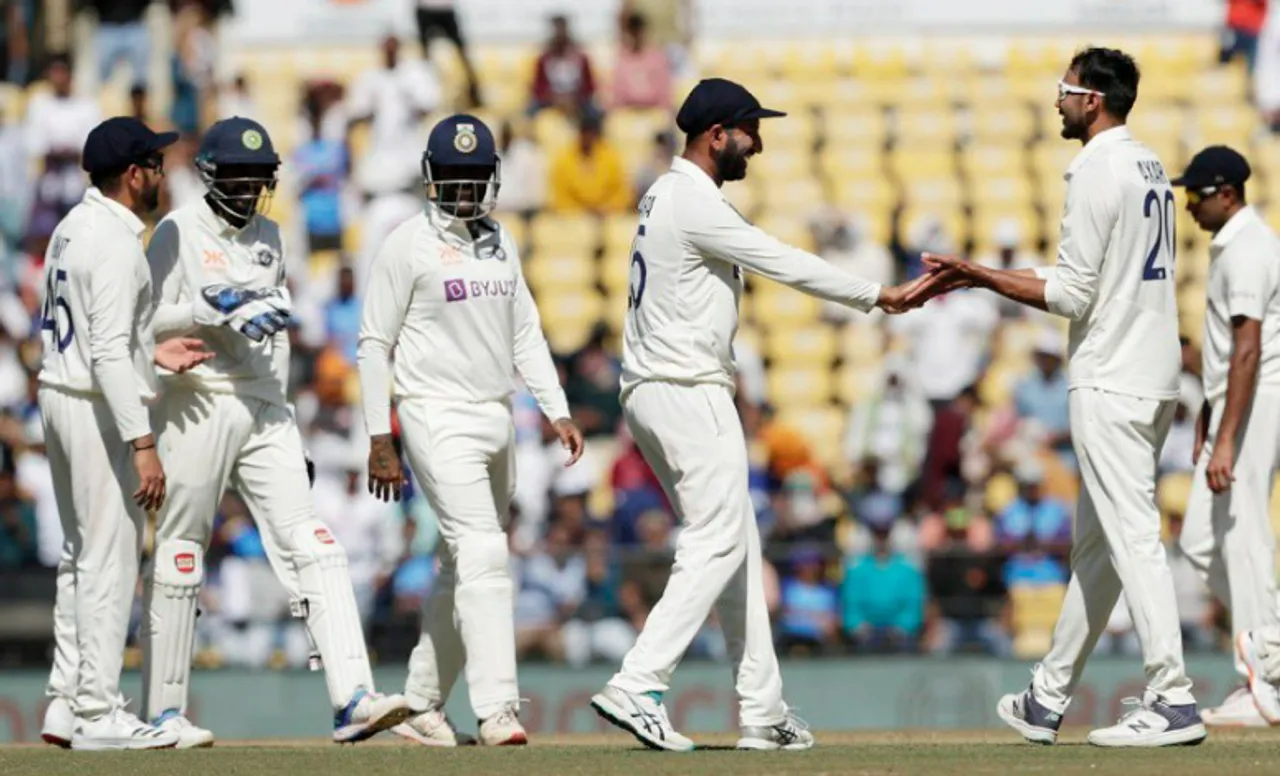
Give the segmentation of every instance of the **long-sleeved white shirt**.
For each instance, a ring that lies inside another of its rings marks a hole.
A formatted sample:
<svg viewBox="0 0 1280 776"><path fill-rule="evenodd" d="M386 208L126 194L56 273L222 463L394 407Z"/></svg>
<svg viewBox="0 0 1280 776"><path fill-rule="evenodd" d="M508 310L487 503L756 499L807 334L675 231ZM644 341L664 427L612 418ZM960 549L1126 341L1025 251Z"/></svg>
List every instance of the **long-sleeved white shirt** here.
<svg viewBox="0 0 1280 776"><path fill-rule="evenodd" d="M162 372L166 384L201 391L235 394L282 406L286 403L289 359L289 344L286 331L257 343L229 326L196 326L196 307L206 305L200 292L208 285L227 285L248 290L285 286L285 251L277 223L257 214L240 230L223 221L203 199L169 213L157 226L147 251L156 296L155 333L159 339L187 333L204 341L207 349L215 353L215 358L180 375Z"/></svg>
<svg viewBox="0 0 1280 776"><path fill-rule="evenodd" d="M145 227L137 216L93 187L54 230L45 259L45 296L42 315L43 362L39 377L40 385L105 397L122 439L129 441L151 433L145 402L155 398L154 343L151 327L152 314L151 281L141 240Z"/></svg>
<svg viewBox="0 0 1280 776"><path fill-rule="evenodd" d="M554 420L569 417L568 405L542 331L539 313L524 279L516 246L507 231L491 220L481 223L481 237L473 238L466 225L428 204L425 210L396 228L383 244L374 260L363 306L358 355L362 400L369 435L389 434L391 381L387 365L394 347L394 393L396 397L472 403L507 400L515 391L514 377L517 370L547 418Z"/></svg>
<svg viewBox="0 0 1280 776"><path fill-rule="evenodd" d="M676 157L669 172L660 177L641 199L639 223L630 258L630 292L624 332L622 391L624 399L639 382L650 381L721 384L734 389L733 343L737 328L744 269L826 300L837 302L865 312L874 308L882 287L839 271L817 256L782 243L749 223L735 210L709 176L693 163Z"/></svg>
<svg viewBox="0 0 1280 776"><path fill-rule="evenodd" d="M1074 159L1066 172L1067 190L1056 266L1035 270L1046 282L1045 297L1049 312L1069 319L1069 388L1094 388L1121 394L1158 399L1177 398L1181 360L1175 287L1175 220L1177 204L1162 163L1152 151L1134 139L1123 125L1097 134Z"/></svg>
<svg viewBox="0 0 1280 776"><path fill-rule="evenodd" d="M1210 246L1211 263L1207 285L1207 301L1202 352L1202 377L1206 401L1213 402L1226 394L1230 361L1234 345L1232 317L1244 317L1262 322L1261 349L1258 371L1258 386L1273 390L1280 389L1280 240L1252 207L1247 207L1234 215L1214 237Z"/></svg>

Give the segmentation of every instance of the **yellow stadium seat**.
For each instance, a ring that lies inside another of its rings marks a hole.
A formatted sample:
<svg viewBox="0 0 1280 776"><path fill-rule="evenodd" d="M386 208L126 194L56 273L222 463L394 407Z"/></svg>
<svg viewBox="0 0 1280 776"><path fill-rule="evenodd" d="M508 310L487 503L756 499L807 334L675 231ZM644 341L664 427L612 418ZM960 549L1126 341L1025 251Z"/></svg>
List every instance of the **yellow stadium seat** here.
<svg viewBox="0 0 1280 776"><path fill-rule="evenodd" d="M990 143L972 144L962 150L959 156L959 169L976 184L989 177L1009 177L1026 175L1029 169L1025 150L1021 146L1011 143Z"/></svg>
<svg viewBox="0 0 1280 776"><path fill-rule="evenodd" d="M779 325L784 326L788 325L795 326L813 323L819 319L821 311L821 302L814 298L766 279L753 279L753 317L755 324L764 327Z"/></svg>
<svg viewBox="0 0 1280 776"><path fill-rule="evenodd" d="M829 368L837 353L837 340L832 326L823 324L816 324L802 327L770 326L765 339L765 354L775 366L783 365L805 366L815 368Z"/></svg>
<svg viewBox="0 0 1280 776"><path fill-rule="evenodd" d="M766 179L767 183L766 189L784 180L793 180L801 178L809 178L812 174L812 153L806 149L791 149L771 148L767 140L765 144L766 152L750 158L749 165L752 174Z"/></svg>
<svg viewBox="0 0 1280 776"><path fill-rule="evenodd" d="M600 282L609 293L624 292L629 288L630 278L631 254L625 249L619 252L606 252L597 266Z"/></svg>
<svg viewBox="0 0 1280 776"><path fill-rule="evenodd" d="M27 98L26 91L14 85L7 83L0 83L0 116L4 117L7 122L19 122L23 120L25 112L25 107Z"/></svg>
<svg viewBox="0 0 1280 776"><path fill-rule="evenodd" d="M869 397L873 396L882 384L881 370L878 363L863 365L846 363L837 371L835 389L837 398L843 406L849 407Z"/></svg>
<svg viewBox="0 0 1280 776"><path fill-rule="evenodd" d="M835 77L838 71L837 52L833 40L793 40L784 49L785 54L781 64L781 73L784 78L793 82L825 82Z"/></svg>
<svg viewBox="0 0 1280 776"><path fill-rule="evenodd" d="M542 252L534 259L524 262L524 275L530 287L538 294L561 289L585 289L595 281L595 269L591 260L583 254Z"/></svg>
<svg viewBox="0 0 1280 776"><path fill-rule="evenodd" d="M543 252L589 255L600 245L600 225L598 220L588 215L544 213L536 217L533 222L531 235L534 253L539 254Z"/></svg>
<svg viewBox="0 0 1280 776"><path fill-rule="evenodd" d="M975 207L992 208L1019 208L1032 201L1033 188L1029 179L1022 175L1008 176L987 175L974 178L970 182L971 199Z"/></svg>
<svg viewBox="0 0 1280 776"><path fill-rule="evenodd" d="M789 115L797 115L806 108L802 95L795 87L793 82L780 78L771 78L762 80L755 80L751 89L763 105L786 111Z"/></svg>
<svg viewBox="0 0 1280 776"><path fill-rule="evenodd" d="M976 112L1000 114L1011 107L1015 99L1013 82L1002 73L987 73L967 74L960 83L959 100L969 105ZM948 77L955 78L955 73Z"/></svg>
<svg viewBox="0 0 1280 776"><path fill-rule="evenodd" d="M1192 144L1195 150L1214 144L1226 144L1238 149L1246 149L1254 133L1262 128L1257 111L1248 103L1224 104L1214 102L1214 108L1194 112L1194 131L1195 139Z"/></svg>
<svg viewBox="0 0 1280 776"><path fill-rule="evenodd" d="M975 142L987 144L1000 144L1011 149L1017 149L1035 134L1036 126L1036 114L1024 106L1014 104L988 108L980 102L974 102L975 108L970 112L969 135Z"/></svg>
<svg viewBox="0 0 1280 776"><path fill-rule="evenodd" d="M770 401L781 410L791 408L818 408L828 405L833 395L833 382L831 369L824 367L785 367L775 366L768 371L768 393Z"/></svg>
<svg viewBox="0 0 1280 776"><path fill-rule="evenodd" d="M1046 86L1047 92L1052 90L1052 80L1061 76L1066 70L1073 54L1075 44L1069 39L1058 38L1050 39L1023 37L1014 40L1009 49L1007 62L1008 72L1038 75L1051 80Z"/></svg>
<svg viewBox="0 0 1280 776"><path fill-rule="evenodd" d="M802 435L810 445L813 453L819 462L827 466L837 463L841 455L841 444L843 435L844 413L838 408L829 405L821 406L803 406L789 402L784 402L778 406L788 407L778 415L779 422L794 429ZM778 401L771 392L771 400Z"/></svg>
<svg viewBox="0 0 1280 776"><path fill-rule="evenodd" d="M1014 655L1021 659L1029 659L1047 652L1054 628L1066 594L1066 585L1032 586L1016 585L1009 590L1014 638L1012 647Z"/></svg>
<svg viewBox="0 0 1280 776"><path fill-rule="evenodd" d="M838 144L829 142L818 158L819 171L834 187L846 182L853 183L880 183L886 171L885 156L879 148L852 141Z"/></svg>
<svg viewBox="0 0 1280 776"><path fill-rule="evenodd" d="M653 146L654 138L657 133L673 129L674 125L670 113L663 109L650 109L646 110L618 110L610 113L605 122L605 130L608 137L619 147L639 147L647 151Z"/></svg>
<svg viewBox="0 0 1280 776"><path fill-rule="evenodd" d="M508 233L519 250L523 250L529 238L530 229L527 220L515 214L507 212L499 212L496 219Z"/></svg>
<svg viewBox="0 0 1280 776"><path fill-rule="evenodd" d="M942 111L948 109L952 98L947 84L935 79L920 77L913 77L902 81L884 80L870 82L868 86L869 96L875 103L904 108L933 109Z"/></svg>
<svg viewBox="0 0 1280 776"><path fill-rule="evenodd" d="M888 133L888 124L884 110L863 107L849 110L834 108L824 112L823 130L827 145L825 150L829 152L843 150L877 151L883 145Z"/></svg>
<svg viewBox="0 0 1280 776"><path fill-rule="evenodd" d="M827 95L821 106L825 109L862 110L870 108L878 108L877 97L878 92L873 93L874 83L872 79L861 76L856 77L842 77L827 84Z"/></svg>
<svg viewBox="0 0 1280 776"><path fill-rule="evenodd" d="M1190 76L1188 91L1188 96L1197 107L1203 106L1207 109L1229 105L1240 105L1247 104L1251 86L1249 75L1242 65L1236 64L1224 66L1205 68Z"/></svg>
<svg viewBox="0 0 1280 776"><path fill-rule="evenodd" d="M553 153L574 141L577 135L576 129L573 125L560 111L552 109L545 109L538 112L534 119L534 137L537 143L549 153Z"/></svg>
<svg viewBox="0 0 1280 776"><path fill-rule="evenodd" d="M539 308L545 334L553 350L558 353L572 352L584 344L592 328L600 319L616 326L621 316L615 316L617 320L603 318L606 311L604 297L592 291L560 292L539 297Z"/></svg>
<svg viewBox="0 0 1280 776"><path fill-rule="evenodd" d="M893 134L900 144L911 146L925 146L934 145L944 149L954 144L958 136L958 130L954 111L946 108L934 109L904 109L897 110L894 121Z"/></svg>
<svg viewBox="0 0 1280 776"><path fill-rule="evenodd" d="M606 216L603 225L603 243L606 255L628 254L636 236L638 223L636 215L630 213L626 214L615 214Z"/></svg>
<svg viewBox="0 0 1280 776"><path fill-rule="evenodd" d="M839 354L844 363L855 365L864 371L869 367L877 367L886 351L887 340L884 328L877 324L856 319L854 324L846 327L838 336Z"/></svg>
<svg viewBox="0 0 1280 776"><path fill-rule="evenodd" d="M944 203L921 204L910 201L901 216L900 227L903 231L903 238L909 241L913 232L923 224L930 220L940 221L942 231L954 250L959 250L966 235L966 220L960 210L954 205L949 206Z"/></svg>
<svg viewBox="0 0 1280 776"><path fill-rule="evenodd" d="M770 155L780 151L788 153L800 153L811 155L820 131L820 125L811 109L801 108L789 114L783 122L766 122L762 124L761 131L764 152L761 157Z"/></svg>
<svg viewBox="0 0 1280 776"><path fill-rule="evenodd" d="M972 235L975 242L975 253L980 254L995 249L997 231L1004 222L1011 221L1017 225L1022 249L1033 248L1042 231L1042 223L1038 213L1031 206L1032 202L1028 199L1021 202L1013 202L1005 204L979 204L976 200L971 217Z"/></svg>
<svg viewBox="0 0 1280 776"><path fill-rule="evenodd" d="M874 219L887 214L897 199L899 193L892 184L878 174L870 175L842 170L837 172L832 168L827 168L830 170L828 180L834 203L844 210L864 213Z"/></svg>
<svg viewBox="0 0 1280 776"><path fill-rule="evenodd" d="M954 177L957 172L954 152L950 149L930 144L916 145L904 145L896 146L888 156L889 171L902 181L918 178Z"/></svg>
<svg viewBox="0 0 1280 776"><path fill-rule="evenodd" d="M851 64L853 73L858 77L882 81L892 81L904 79L909 75L908 59L903 49L894 43L874 42L874 39L866 39L867 43L860 42L851 50Z"/></svg>
<svg viewBox="0 0 1280 776"><path fill-rule="evenodd" d="M312 277L335 277L341 265L341 256L337 250L313 252L309 257L308 270Z"/></svg>
<svg viewBox="0 0 1280 776"><path fill-rule="evenodd" d="M1012 476L1002 472L991 477L987 484L984 495L984 506L988 514L995 515L1002 511L1015 500L1018 494L1018 485Z"/></svg>
<svg viewBox="0 0 1280 776"><path fill-rule="evenodd" d="M959 217L958 209L964 200L964 191L958 178L952 177L919 177L906 180L902 184L903 198L910 206L944 210L956 210Z"/></svg>
<svg viewBox="0 0 1280 776"><path fill-rule="evenodd" d="M794 218L807 218L813 211L828 200L820 181L811 177L770 177L770 183L762 189L762 212L768 215Z"/></svg>
<svg viewBox="0 0 1280 776"><path fill-rule="evenodd" d="M1060 188L1065 186L1064 176L1069 165L1080 150L1078 144L1050 139L1033 147L1031 154L1032 171L1042 185L1048 185Z"/></svg>

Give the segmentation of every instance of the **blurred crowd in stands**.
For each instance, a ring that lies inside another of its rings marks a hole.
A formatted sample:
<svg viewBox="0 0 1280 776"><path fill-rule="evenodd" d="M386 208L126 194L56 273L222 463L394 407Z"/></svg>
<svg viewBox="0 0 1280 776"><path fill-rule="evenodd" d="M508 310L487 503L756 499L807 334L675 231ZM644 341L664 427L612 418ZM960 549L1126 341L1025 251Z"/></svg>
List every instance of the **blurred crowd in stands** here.
<svg viewBox="0 0 1280 776"><path fill-rule="evenodd" d="M760 300L738 343L741 417L754 455L751 483L767 558L766 589L779 643L787 654L898 653L1035 655L1044 648L1065 588L1076 482L1068 425L1063 330L1056 322L969 291L954 293L906 316L865 316L822 306L813 322L838 352L819 357L823 373L857 371L858 389L815 399L841 429L822 444L791 417L812 417L805 387L771 377L802 341L769 339ZM354 373L363 277L382 236L422 206L418 160L430 122L453 109L484 109L485 77L472 59L452 0L418 0L421 41L382 40L376 66L345 80L304 81L293 126L266 125L289 151L276 204L293 212L290 270L298 307L290 388L317 472L315 506L345 547L373 652L382 660L402 660L417 638L417 611L433 584L436 520L416 484L403 504L382 504L366 491L365 446ZM203 196L192 162L201 129L225 115L259 116L258 84L219 62L218 26L230 3L173 0L170 57L162 90L144 21L147 0L89 2L98 19L90 62L35 45L51 36L34 22L37 0L3 0L0 72L24 90L23 112L0 114L0 409L0 580L8 580L0 611L23 596L51 598L61 535L35 400L43 252L53 227L85 191L77 157L87 131L103 117L99 92L72 84L118 82L124 70L133 114L184 133L167 158L167 193L161 213ZM510 530L520 656L579 664L620 660L665 584L680 526L622 422L618 399L620 306L609 303L587 331L556 355L574 415L588 437L588 456L572 470L527 392L514 396L519 481ZM500 218L525 235L529 267L555 258L538 252L530 225L548 213L623 220L683 143L669 128L647 137L644 149L619 149L602 128L626 111L672 111L682 97L676 85L692 75L688 2L623 2L609 80L574 37L571 18L555 17L530 73L525 110L495 118L503 155ZM303 665L308 647L268 566L252 516L231 492L218 513L199 622L198 657L203 665ZM924 250L969 251L945 219L894 220L886 240L877 240L857 211L810 207L795 229L807 246L851 272L886 282L918 273ZM1187 342L1184 400L1161 462L1169 542L1187 644L1216 649L1218 612L1175 549L1198 406L1198 356ZM1041 264L1048 244L1003 221L975 259L1013 267ZM0 663L43 664L51 633L0 625ZM576 136L560 148L539 144L527 127L543 111L559 111L576 125ZM452 91L422 51L442 45L459 60L464 82ZM1113 617L1103 649L1137 654L1123 601ZM1232 50L1251 56L1261 20L1234 19ZM722 657L724 642L713 620L693 648L702 656ZM562 299L538 293L549 326ZM752 279L752 299L787 295ZM766 153L774 132L788 133L786 118L764 130ZM602 247L584 268L611 259ZM169 94L161 111L150 97Z"/></svg>

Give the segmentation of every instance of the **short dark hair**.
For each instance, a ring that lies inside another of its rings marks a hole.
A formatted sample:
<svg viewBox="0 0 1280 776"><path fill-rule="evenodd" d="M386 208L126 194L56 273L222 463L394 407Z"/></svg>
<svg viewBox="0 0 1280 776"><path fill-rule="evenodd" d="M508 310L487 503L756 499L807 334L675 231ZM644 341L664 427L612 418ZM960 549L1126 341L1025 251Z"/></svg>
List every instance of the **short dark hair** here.
<svg viewBox="0 0 1280 776"><path fill-rule="evenodd" d="M1101 92L1104 96L1103 101L1107 113L1124 122L1136 101L1140 76L1139 68L1131 56L1117 49L1093 47L1079 52L1072 59L1070 69L1075 72L1081 86Z"/></svg>
<svg viewBox="0 0 1280 776"><path fill-rule="evenodd" d="M124 173L127 172L127 167L123 170L101 171L90 174L90 184L105 194L109 194L115 192L121 184Z"/></svg>

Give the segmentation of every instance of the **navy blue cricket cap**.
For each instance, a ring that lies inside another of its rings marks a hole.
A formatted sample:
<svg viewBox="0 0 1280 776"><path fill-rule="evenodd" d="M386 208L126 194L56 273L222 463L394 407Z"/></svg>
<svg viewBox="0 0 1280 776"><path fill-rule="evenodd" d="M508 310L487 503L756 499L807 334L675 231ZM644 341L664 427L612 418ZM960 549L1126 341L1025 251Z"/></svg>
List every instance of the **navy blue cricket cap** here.
<svg viewBox="0 0 1280 776"><path fill-rule="evenodd" d="M694 136L701 134L717 124L728 126L751 120L786 116L784 112L764 108L756 97L740 84L726 79L711 78L701 80L688 95L679 110L676 119L677 126L687 135Z"/></svg>
<svg viewBox="0 0 1280 776"><path fill-rule="evenodd" d="M82 151L82 168L90 174L123 171L133 164L143 163L151 156L177 141L180 136L175 132L156 133L136 118L120 116L107 119L90 131Z"/></svg>
<svg viewBox="0 0 1280 776"><path fill-rule="evenodd" d="M424 158L426 162L438 166L495 166L498 160L497 147L493 134L487 125L477 117L467 114L455 114L442 120L434 126L430 132Z"/></svg>
<svg viewBox="0 0 1280 776"><path fill-rule="evenodd" d="M265 128L260 123L248 118L237 116L215 122L204 135L197 156L198 160L218 165L278 165L281 161Z"/></svg>
<svg viewBox="0 0 1280 776"><path fill-rule="evenodd" d="M1207 147L1196 154L1190 161L1183 175L1170 181L1172 185L1194 189L1199 189L1222 185L1243 184L1251 175L1251 168L1244 156L1224 144Z"/></svg>

